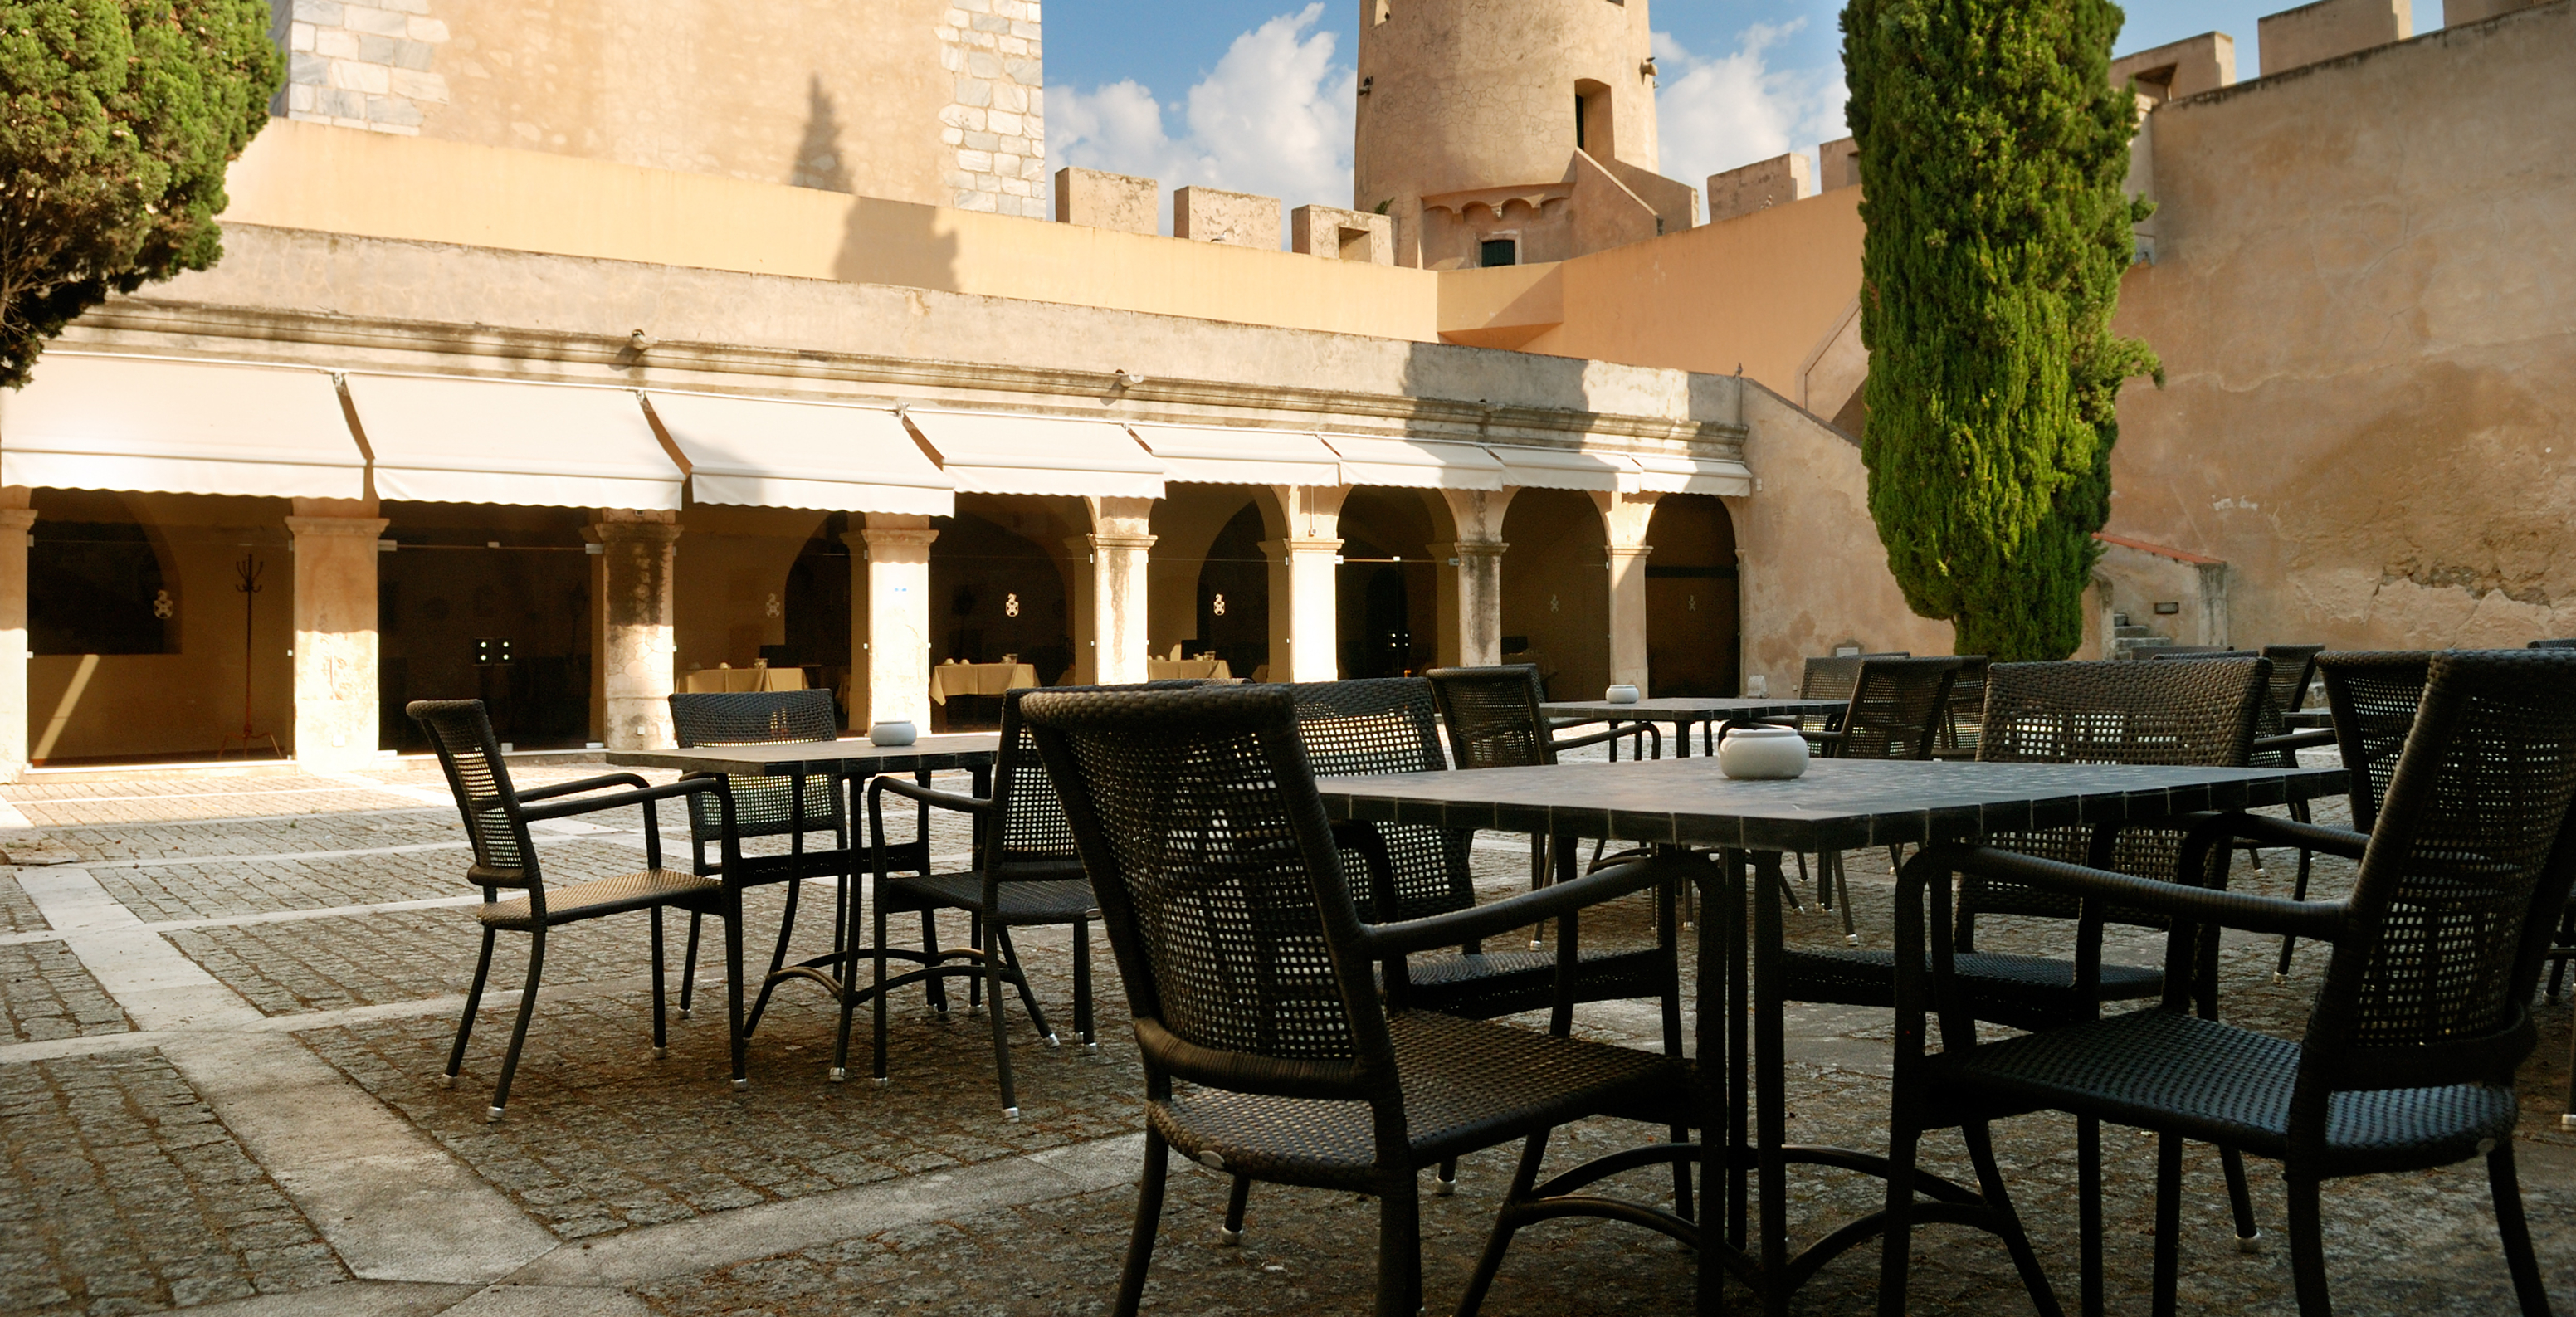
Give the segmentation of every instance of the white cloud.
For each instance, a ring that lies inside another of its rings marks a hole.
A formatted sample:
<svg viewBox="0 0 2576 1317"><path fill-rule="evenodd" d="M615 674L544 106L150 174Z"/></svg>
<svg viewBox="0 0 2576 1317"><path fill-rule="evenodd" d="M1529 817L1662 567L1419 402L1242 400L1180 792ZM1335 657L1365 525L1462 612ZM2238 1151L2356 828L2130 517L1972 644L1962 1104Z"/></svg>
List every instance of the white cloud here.
<svg viewBox="0 0 2576 1317"><path fill-rule="evenodd" d="M1712 174L1795 151L1812 154L1819 143L1848 135L1843 111L1849 94L1839 66L1780 71L1769 67L1768 51L1805 24L1800 18L1781 25L1753 24L1740 34L1735 53L1713 57L1696 56L1662 31L1654 34L1654 49L1662 72L1658 101L1662 174L1698 186Z"/></svg>
<svg viewBox="0 0 2576 1317"><path fill-rule="evenodd" d="M1187 93L1185 103L1162 105L1149 89L1127 79L1086 92L1074 87L1049 87L1046 102L1050 168L1071 165L1159 179L1166 189L1202 185L1282 198L1284 211L1309 203L1348 205L1357 71L1334 62L1336 35L1312 30L1325 10L1320 0L1296 14L1277 16L1237 38L1213 71ZM1181 120L1183 135L1174 138L1164 124L1166 109Z"/></svg>

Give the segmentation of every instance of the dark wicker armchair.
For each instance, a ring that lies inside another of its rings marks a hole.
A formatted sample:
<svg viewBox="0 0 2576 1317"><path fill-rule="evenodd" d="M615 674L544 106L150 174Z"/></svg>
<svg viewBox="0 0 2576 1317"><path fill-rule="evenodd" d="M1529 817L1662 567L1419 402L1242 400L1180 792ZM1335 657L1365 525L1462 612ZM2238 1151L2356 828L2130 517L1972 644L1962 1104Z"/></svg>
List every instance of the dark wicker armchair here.
<svg viewBox="0 0 2576 1317"><path fill-rule="evenodd" d="M1929 758L1949 718L1952 692L1964 658L1869 658L1861 664L1846 708L1833 731L1809 731L1804 733L1822 757L1884 760ZM1818 856L1818 893L1821 904L1840 909L1847 943L1859 945L1841 853L1827 852ZM1892 865L1900 860L1895 846L1889 847Z"/></svg>
<svg viewBox="0 0 2576 1317"><path fill-rule="evenodd" d="M855 855L839 783L833 778L726 775L736 840L784 836L788 847L786 854L743 855L731 876L737 888L788 883L777 940L766 976L745 1020L744 1033L755 1033L789 949L804 879L826 877L838 880L832 964L838 964ZM834 740L840 731L831 691L673 693L668 697L678 746L733 746ZM710 847L721 848L725 836L723 815L715 792L690 797L691 870L710 878L727 872L720 858L710 858ZM692 914L678 1002L682 1019L690 1018L701 920ZM808 850L809 835L830 834L832 847ZM826 960L799 967L821 971Z"/></svg>
<svg viewBox="0 0 2576 1317"><path fill-rule="evenodd" d="M2268 704L2269 661L2239 656L2188 663L2065 662L1992 665L1978 760L1997 763L2087 763L2246 766L2261 709ZM1972 1018L2022 1029L2042 1029L2088 1017L2099 1001L2130 1002L2154 998L2168 989L2165 967L2100 963L2101 922L2084 923L2076 901L2002 877L1970 877L1957 893L1954 937L1957 987ZM2159 825L2099 831L2084 826L1990 835L1989 846L2068 863L2088 863L2149 879L2223 888L2226 852L2196 857L2184 853L2185 828ZM1781 961L1785 995L1794 1000L1860 1006L1895 1006L1901 950L1791 949ZM1980 916L2065 921L2075 941L2067 958L1983 951L1976 944ZM2241 1247L2251 1249L2259 1236L2240 1159L2228 1153L2223 1164ZM2091 1175L2099 1166L2099 1129L2088 1120L2079 1124L2079 1160ZM2161 928L2161 914L2115 907L2101 914L2109 922ZM2194 999L2215 1011L2215 984L2200 983ZM2085 963L2097 965L2086 989Z"/></svg>
<svg viewBox="0 0 2576 1317"><path fill-rule="evenodd" d="M1943 848L1919 856L1900 884L1898 1072L1880 1311L1903 1313L1916 1141L1923 1130L1959 1126L1982 1143L1988 1121L2033 1110L2061 1110L2159 1133L2154 1301L2158 1314L2175 1310L2181 1140L2194 1139L2281 1162L2287 1175L2292 1268L2303 1313L2331 1311L2319 1212L2323 1180L2486 1161L2504 1251L2523 1313L2549 1311L2523 1213L2512 1148L2518 1108L2513 1079L2537 1041L2529 1006L2551 923L2576 885L2576 655L2505 651L2435 655L2419 713L2370 835L2248 814L2211 816L2193 843L2206 848L2232 834L2309 847L2360 861L2354 893L2344 902L2301 902L2199 889L1989 849ZM2169 922L2168 981L2161 1006L1989 1043L1976 1038L1944 911L1953 873L2049 893L2097 918L2113 908L2156 912ZM2297 934L2333 944L2333 957L2300 1042L2230 1026L2193 1011L2185 972L2214 945L2216 928ZM1924 1015L1938 1007L1942 1052L1924 1054ZM2088 1242L2099 1219L2099 1182L2083 1184ZM2098 1293L2099 1248L2084 1249L2087 1295Z"/></svg>
<svg viewBox="0 0 2576 1317"><path fill-rule="evenodd" d="M2528 647L2532 649L2576 649L2576 638L2539 639L2529 643Z"/></svg>
<svg viewBox="0 0 2576 1317"><path fill-rule="evenodd" d="M482 930L481 951L443 1077L449 1087L456 1083L490 970L497 936L502 930L529 935L528 968L511 1038L487 1112L487 1120L501 1120L539 992L549 931L562 925L636 911L650 913L654 1012L654 1056L667 1056L663 909L670 907L724 919L728 933L728 979L736 1083L743 1082L742 991L738 895L715 878L664 869L655 801L713 797L720 817L731 809L720 782L704 778L655 788L635 774L605 775L523 792L515 790L481 701L415 701L405 710L426 732L454 794L474 856L466 878L481 888L485 900L475 911ZM646 837L645 870L549 889L527 824L640 805ZM630 788L611 795L564 800L612 786ZM504 887L525 893L505 901L498 894Z"/></svg>
<svg viewBox="0 0 2576 1317"><path fill-rule="evenodd" d="M1391 1000L1401 1003L1401 971L1410 953L1475 940L1661 881L1659 860L1623 865L1475 909L1388 924L1363 924L1338 859L1367 830L1327 823L1299 734L1293 693L1277 685L1150 693L1030 691L1020 709L1051 771L1096 890L1131 1008L1146 1076L1147 1143L1135 1221L1114 1314L1137 1312L1158 1232L1170 1152L1253 1179L1372 1194L1379 1199L1378 1317L1412 1317L1421 1309L1419 1169L1479 1149L1526 1138L1531 1163L1552 1127L1601 1113L1670 1123L1683 1096L1683 1064L1671 1058L1382 1003L1370 967L1385 965ZM1373 881L1393 887L1375 859Z"/></svg>

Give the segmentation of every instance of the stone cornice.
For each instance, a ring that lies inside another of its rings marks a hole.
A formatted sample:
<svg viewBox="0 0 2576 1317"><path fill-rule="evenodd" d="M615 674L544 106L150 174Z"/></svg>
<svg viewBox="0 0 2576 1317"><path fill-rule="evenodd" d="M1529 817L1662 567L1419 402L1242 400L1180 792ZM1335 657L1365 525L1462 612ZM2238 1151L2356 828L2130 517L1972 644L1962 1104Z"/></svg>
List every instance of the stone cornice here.
<svg viewBox="0 0 2576 1317"><path fill-rule="evenodd" d="M140 335L168 354L287 360L325 365L294 349L337 348L369 353L369 360L340 363L348 369L435 369L473 359L465 373L505 378L659 387L779 392L778 383L857 385L891 398L971 405L998 410L1054 410L1075 402L1102 419L1329 430L1576 448L1586 439L1636 442L1636 449L1740 459L1745 427L1735 424L1282 385L1158 378L1123 387L1119 373L682 341L656 341L641 355L626 337L488 325L353 317L123 296L85 314L62 344L65 348L134 351ZM414 358L408 366L385 355Z"/></svg>

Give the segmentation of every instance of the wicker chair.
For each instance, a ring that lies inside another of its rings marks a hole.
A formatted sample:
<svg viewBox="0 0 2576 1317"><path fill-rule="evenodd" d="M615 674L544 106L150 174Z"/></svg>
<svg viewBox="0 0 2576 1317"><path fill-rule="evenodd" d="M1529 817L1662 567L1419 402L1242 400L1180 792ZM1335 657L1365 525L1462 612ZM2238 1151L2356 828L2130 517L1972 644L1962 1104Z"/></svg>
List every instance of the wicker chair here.
<svg viewBox="0 0 2576 1317"><path fill-rule="evenodd" d="M767 974L745 1021L745 1034L755 1032L785 959L798 909L803 879L825 877L837 878L840 888L833 921L834 949L828 963L837 964L844 940L846 905L855 857L839 783L829 777L792 778L726 774L736 838L787 837L789 849L785 855L744 855L732 877L737 888L789 883L777 939ZM674 693L668 697L678 746L735 746L835 740L840 730L831 691L817 689L773 692ZM708 878L727 872L720 859L710 859L709 847L721 848L725 833L718 797L712 792L690 797L691 871ZM701 921L692 914L678 1004L683 1019L690 1018ZM807 836L829 832L834 842L829 850L807 850ZM827 962L817 961L798 967L819 972Z"/></svg>
<svg viewBox="0 0 2576 1317"><path fill-rule="evenodd" d="M1812 731L1804 733L1823 757L1884 760L1929 758L1948 718L1955 681L1965 662L1962 658L1904 658L1871 658L1862 663L1847 706L1834 731ZM1820 903L1840 908L1847 943L1859 945L1841 853L1827 852L1819 856L1818 879ZM1892 866L1900 860L1896 847L1889 846Z"/></svg>
<svg viewBox="0 0 2576 1317"><path fill-rule="evenodd" d="M2263 657L2273 663L2270 698L2258 724L2251 766L2296 768L2298 749L2335 744L2332 732L2326 729L2289 730L2284 716L2304 705L2323 646L2269 645L2258 651L2182 648L2154 653L2152 659L2191 659ZM2305 899L2313 873L2313 851L2298 847L2292 899ZM2275 983L2286 984L2295 948L2295 938L2285 938L2275 970ZM2247 840L2234 847L2246 853L2256 873L2265 871L2260 845ZM2312 822L2309 802L2297 801L2287 807L2289 816L2298 823Z"/></svg>
<svg viewBox="0 0 2576 1317"><path fill-rule="evenodd" d="M2528 647L2532 649L2545 649L2576 648L2576 638L2534 640Z"/></svg>
<svg viewBox="0 0 2576 1317"><path fill-rule="evenodd" d="M1388 902L1394 885L1366 825L1331 827L1315 792L1290 690L1276 685L1149 693L1031 691L1019 710L1060 790L1121 970L1146 1074L1147 1141L1134 1228L1113 1313L1137 1312L1158 1231L1170 1152L1253 1179L1372 1194L1380 1205L1377 1314L1413 1317L1421 1307L1418 1170L1478 1149L1525 1138L1532 1161L1552 1127L1601 1113L1669 1123L1682 1117L1683 1064L1672 1058L1402 1007L1402 968L1409 953L1474 940L1660 881L1657 861L1625 865L1470 910L1390 924L1362 924L1336 852L1358 845ZM1383 1005L1370 966L1386 966L1389 1001Z"/></svg>
<svg viewBox="0 0 2576 1317"><path fill-rule="evenodd" d="M1946 848L1921 855L1901 885L1899 1046L1881 1312L1903 1312L1915 1144L1922 1130L1960 1125L1981 1142L1989 1119L2050 1108L2159 1132L2154 1300L2158 1314L2174 1311L2182 1138L2281 1161L2287 1174L2292 1268L2303 1313L2331 1311L2319 1215L2321 1183L2328 1178L2427 1169L2485 1157L2506 1257L2523 1313L2549 1311L2524 1219L2513 1158L2516 1069L2537 1043L2529 1005L2550 924L2576 883L2576 656L2506 651L2435 655L2419 714L2370 835L2248 814L2210 816L2198 846L2235 834L2317 848L2361 863L2349 900L2306 903L2185 887L1988 849ZM1953 872L2048 892L2097 916L2108 907L2156 911L2170 921L2168 986L2161 1006L1991 1043L1977 1040L1959 991L1942 911ZM2333 957L2301 1042L2228 1026L2191 1011L2182 972L2216 942L2201 926L2299 934L2333 943ZM1942 1052L1924 1055L1923 1012L1940 1006ZM2086 1248L2087 1292L2096 1292L2099 1250ZM2098 1219L2099 1183L2085 1184L2088 1218Z"/></svg>
<svg viewBox="0 0 2576 1317"><path fill-rule="evenodd" d="M2258 656L2180 664L2077 662L1998 664L1990 669L1980 763L2091 763L2246 766L2253 751L2254 730L2268 699L2269 663ZM2099 1001L2139 1001L2167 991L2164 967L2099 963L2101 924L2082 922L2078 902L2004 879L1970 878L1956 897L1957 984L1973 1018L2021 1029L2042 1029L2088 1017ZM2183 827L2155 826L2105 830L2079 827L1991 834L1988 845L2063 862L2092 864L2151 879L2224 887L2226 851L2195 860L2185 854ZM1822 948L1790 950L1780 962L1787 998L1809 1002L1889 1007L1897 1003L1899 950ZM2061 919L2072 925L2077 944L2070 959L1977 950L1979 916ZM2252 1249L2259 1235L2239 1157L2222 1158L2240 1247ZM2099 1173L2099 1129L2088 1121L2079 1123L2079 1158L2088 1176ZM2114 908L2103 915L2108 922L2162 927L2160 914ZM2215 983L2202 982L2195 999L2215 1011ZM2081 966L2097 963L2090 991ZM2098 1246L2099 1231L2091 1231L2086 1246Z"/></svg>
<svg viewBox="0 0 2576 1317"><path fill-rule="evenodd" d="M481 701L415 701L405 709L425 730L454 794L474 854L467 880L481 887L485 901L476 911L483 932L480 954L452 1047L443 1083L455 1085L490 971L498 932L526 933L530 939L528 968L513 1032L486 1117L501 1120L539 992L548 932L562 925L641 910L650 912L654 1003L653 1048L657 1059L667 1055L663 908L670 907L724 919L728 936L728 978L736 1084L743 1083L742 986L738 895L718 879L664 869L655 801L714 797L720 820L731 808L720 783L706 778L655 788L634 774L610 774L523 792L514 789ZM645 827L647 868L639 872L548 889L528 823L640 805ZM632 788L612 795L560 800L611 786ZM502 888L520 890L524 895L501 900Z"/></svg>
<svg viewBox="0 0 2576 1317"><path fill-rule="evenodd" d="M1949 710L1933 757L1973 759L1978 744L1983 715L1990 658L1984 655L1960 656L1960 666L1953 684Z"/></svg>

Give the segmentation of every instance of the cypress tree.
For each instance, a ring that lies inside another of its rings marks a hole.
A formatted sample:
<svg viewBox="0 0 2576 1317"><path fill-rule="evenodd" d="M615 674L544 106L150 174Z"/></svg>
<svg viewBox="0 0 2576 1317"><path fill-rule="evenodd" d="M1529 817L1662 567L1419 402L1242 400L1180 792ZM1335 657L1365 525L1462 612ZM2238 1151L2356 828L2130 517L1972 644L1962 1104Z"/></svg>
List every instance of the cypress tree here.
<svg viewBox="0 0 2576 1317"><path fill-rule="evenodd" d="M1842 19L1866 225L1861 332L1871 353L1864 448L1871 510L1895 577L1916 613L1955 622L1958 652L1991 654L1999 661L2065 658L2082 641L2082 595L2100 548L2091 536L2106 523L2117 392L2126 377L2162 370L2147 345L2112 334L2119 280L2133 253L2132 225L2150 209L2121 191L2136 114L2133 95L2108 83L2108 57L2123 15L2109 0L1851 0Z"/></svg>
<svg viewBox="0 0 2576 1317"><path fill-rule="evenodd" d="M22 385L45 341L104 298L186 270L209 268L219 257L225 167L268 120L267 105L283 78L284 58L269 36L269 0L0 0L0 385Z"/></svg>

